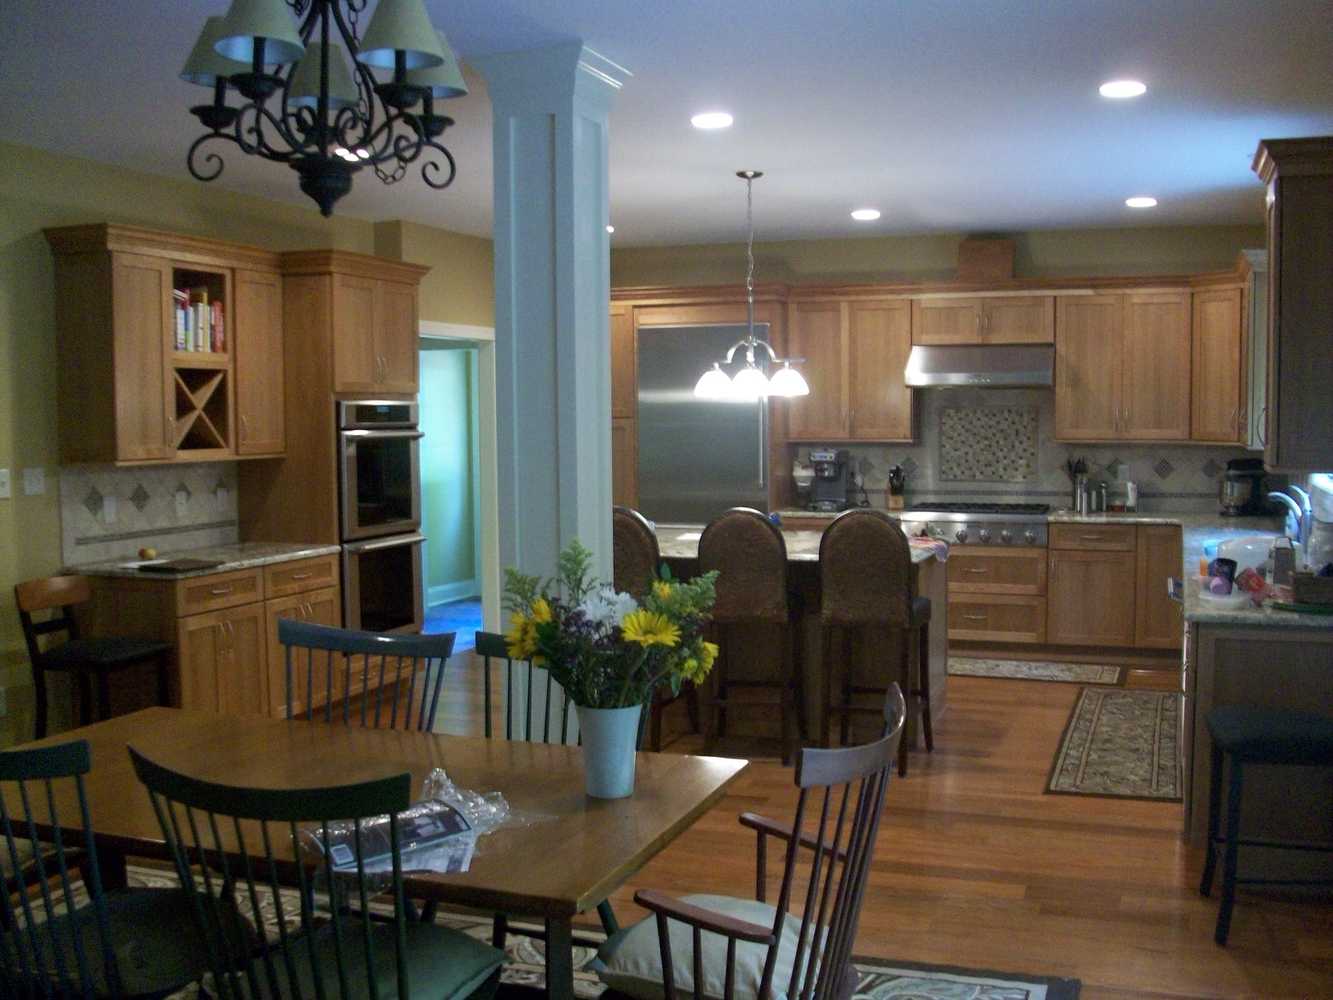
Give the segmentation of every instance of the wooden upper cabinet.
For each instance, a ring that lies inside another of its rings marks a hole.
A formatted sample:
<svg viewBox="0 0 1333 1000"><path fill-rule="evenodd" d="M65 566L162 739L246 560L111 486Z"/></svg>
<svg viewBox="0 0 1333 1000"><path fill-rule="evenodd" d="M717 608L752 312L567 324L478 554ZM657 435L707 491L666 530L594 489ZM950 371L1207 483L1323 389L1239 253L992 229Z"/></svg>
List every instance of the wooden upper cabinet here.
<svg viewBox="0 0 1333 1000"><path fill-rule="evenodd" d="M285 447L284 370L281 281L276 272L236 270L232 286L235 303L233 329L236 378L237 436L237 453L244 455L281 455Z"/></svg>
<svg viewBox="0 0 1333 1000"><path fill-rule="evenodd" d="M810 388L809 396L791 398L786 401L788 440L796 441L843 440L849 436L849 396L847 354L845 342L847 304L838 302L794 302L789 308L786 356L805 359L799 366Z"/></svg>
<svg viewBox="0 0 1333 1000"><path fill-rule="evenodd" d="M982 343L994 344L1017 343L1053 343L1054 337L1055 302L1053 296L997 296L982 299Z"/></svg>
<svg viewBox="0 0 1333 1000"><path fill-rule="evenodd" d="M174 394L167 353L174 331L171 263L160 258L124 253L112 254L112 285L114 358L115 461L166 460L174 454ZM75 415L62 414L62 421Z"/></svg>
<svg viewBox="0 0 1333 1000"><path fill-rule="evenodd" d="M336 273L332 280L332 303L334 374L335 391L358 392L372 392L379 388L380 374L380 361L374 338L376 283L374 279Z"/></svg>
<svg viewBox="0 0 1333 1000"><path fill-rule="evenodd" d="M912 343L924 345L973 344L981 342L983 300L975 297L937 297L912 299Z"/></svg>
<svg viewBox="0 0 1333 1000"><path fill-rule="evenodd" d="M419 385L418 367L420 334L417 313L417 289L415 285L386 280L375 283L374 340L380 362L379 389L395 393L416 393Z"/></svg>
<svg viewBox="0 0 1333 1000"><path fill-rule="evenodd" d="M1242 317L1242 296L1239 287L1195 292L1193 299L1191 436L1192 440L1231 443L1245 443L1247 422L1246 369L1247 356Z"/></svg>
<svg viewBox="0 0 1333 1000"><path fill-rule="evenodd" d="M904 371L911 346L911 306L905 299L880 302L850 302L847 311L849 384L850 390L850 438L865 440L907 441L913 438L913 391L904 384Z"/></svg>
<svg viewBox="0 0 1333 1000"><path fill-rule="evenodd" d="M1130 440L1188 440L1190 436L1190 413L1191 357L1190 342L1191 308L1189 291L1127 294L1125 300L1124 337L1119 438Z"/></svg>
<svg viewBox="0 0 1333 1000"><path fill-rule="evenodd" d="M1062 296L1058 299L1056 323L1055 420L1057 440L1107 440L1116 438L1122 346L1123 299L1121 295Z"/></svg>
<svg viewBox="0 0 1333 1000"><path fill-rule="evenodd" d="M610 329L612 418L633 418L637 416L637 374L633 311L632 307L625 305L612 305L610 312Z"/></svg>

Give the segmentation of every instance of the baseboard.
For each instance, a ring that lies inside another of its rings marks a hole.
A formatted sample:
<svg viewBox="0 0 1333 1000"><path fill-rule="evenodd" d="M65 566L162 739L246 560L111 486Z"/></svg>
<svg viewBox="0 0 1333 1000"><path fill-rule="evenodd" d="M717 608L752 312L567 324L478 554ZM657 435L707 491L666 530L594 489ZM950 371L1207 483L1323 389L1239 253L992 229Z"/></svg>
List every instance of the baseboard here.
<svg viewBox="0 0 1333 1000"><path fill-rule="evenodd" d="M426 594L426 605L430 607L453 601L476 597L480 596L480 589L479 580L471 579L429 587Z"/></svg>

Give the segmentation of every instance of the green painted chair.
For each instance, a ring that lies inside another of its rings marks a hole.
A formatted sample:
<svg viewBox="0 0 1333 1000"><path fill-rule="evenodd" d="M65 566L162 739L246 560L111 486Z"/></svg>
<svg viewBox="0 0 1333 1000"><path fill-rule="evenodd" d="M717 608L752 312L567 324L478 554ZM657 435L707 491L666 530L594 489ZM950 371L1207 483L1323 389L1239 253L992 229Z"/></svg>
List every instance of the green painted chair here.
<svg viewBox="0 0 1333 1000"><path fill-rule="evenodd" d="M355 874L335 874L330 857L314 862L308 849L301 864L291 861L304 829L328 837L331 823L347 821L359 832L367 819L388 814L392 818L410 806L410 775L406 773L357 784L327 788L255 789L224 785L189 777L149 760L132 747L128 749L136 772L147 789L179 876L189 894L191 919L208 954L214 995L223 998L367 997L489 998L496 990L505 954L454 929L410 920L406 909L397 818L389 822L391 870L387 885L393 915L389 921L374 920L371 905L378 894L368 874L360 836L354 838ZM266 927L271 912L277 940L258 934L246 957L239 957L251 927ZM313 889L317 879L338 889L323 902ZM284 896L281 885L290 879L299 892ZM294 851L274 850L288 840ZM224 905L227 899L237 899L237 910ZM339 902L344 898L356 901L355 909Z"/></svg>
<svg viewBox="0 0 1333 1000"><path fill-rule="evenodd" d="M153 888L103 889L83 779L90 769L90 749L85 740L45 747L0 753L0 855L12 871L25 873L0 902L0 995L8 997L163 997L200 978L207 967L206 955L192 940L182 938L178 929L188 920L189 899L181 890ZM67 801L71 785L78 805L62 813L58 803Z"/></svg>

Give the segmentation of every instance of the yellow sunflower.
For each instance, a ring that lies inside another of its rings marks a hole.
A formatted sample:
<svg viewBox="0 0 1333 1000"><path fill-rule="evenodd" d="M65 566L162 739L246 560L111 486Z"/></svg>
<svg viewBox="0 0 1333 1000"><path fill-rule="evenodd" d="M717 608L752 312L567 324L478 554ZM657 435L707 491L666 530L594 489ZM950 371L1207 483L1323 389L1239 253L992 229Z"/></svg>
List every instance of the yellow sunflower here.
<svg viewBox="0 0 1333 1000"><path fill-rule="evenodd" d="M531 612L531 621L535 624L539 624L550 622L553 617L552 609L545 598L538 598L533 602Z"/></svg>
<svg viewBox="0 0 1333 1000"><path fill-rule="evenodd" d="M680 637L679 628L666 615L641 609L626 615L621 623L622 635L626 641L638 643L643 646L661 645L670 648L678 644Z"/></svg>
<svg viewBox="0 0 1333 1000"><path fill-rule="evenodd" d="M525 616L517 611L511 615L511 628L505 634L506 645L510 656L516 659L528 659L535 650L536 637L534 624Z"/></svg>

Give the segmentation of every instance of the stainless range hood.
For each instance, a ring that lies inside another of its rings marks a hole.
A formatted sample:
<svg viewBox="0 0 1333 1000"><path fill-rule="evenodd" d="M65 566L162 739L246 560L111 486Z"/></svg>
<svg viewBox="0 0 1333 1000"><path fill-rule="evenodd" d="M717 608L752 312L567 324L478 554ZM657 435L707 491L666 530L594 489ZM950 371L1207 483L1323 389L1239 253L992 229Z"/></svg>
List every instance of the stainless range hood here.
<svg viewBox="0 0 1333 1000"><path fill-rule="evenodd" d="M908 387L1048 387L1053 385L1054 347L1049 344L980 345L913 346L905 369L905 382Z"/></svg>

